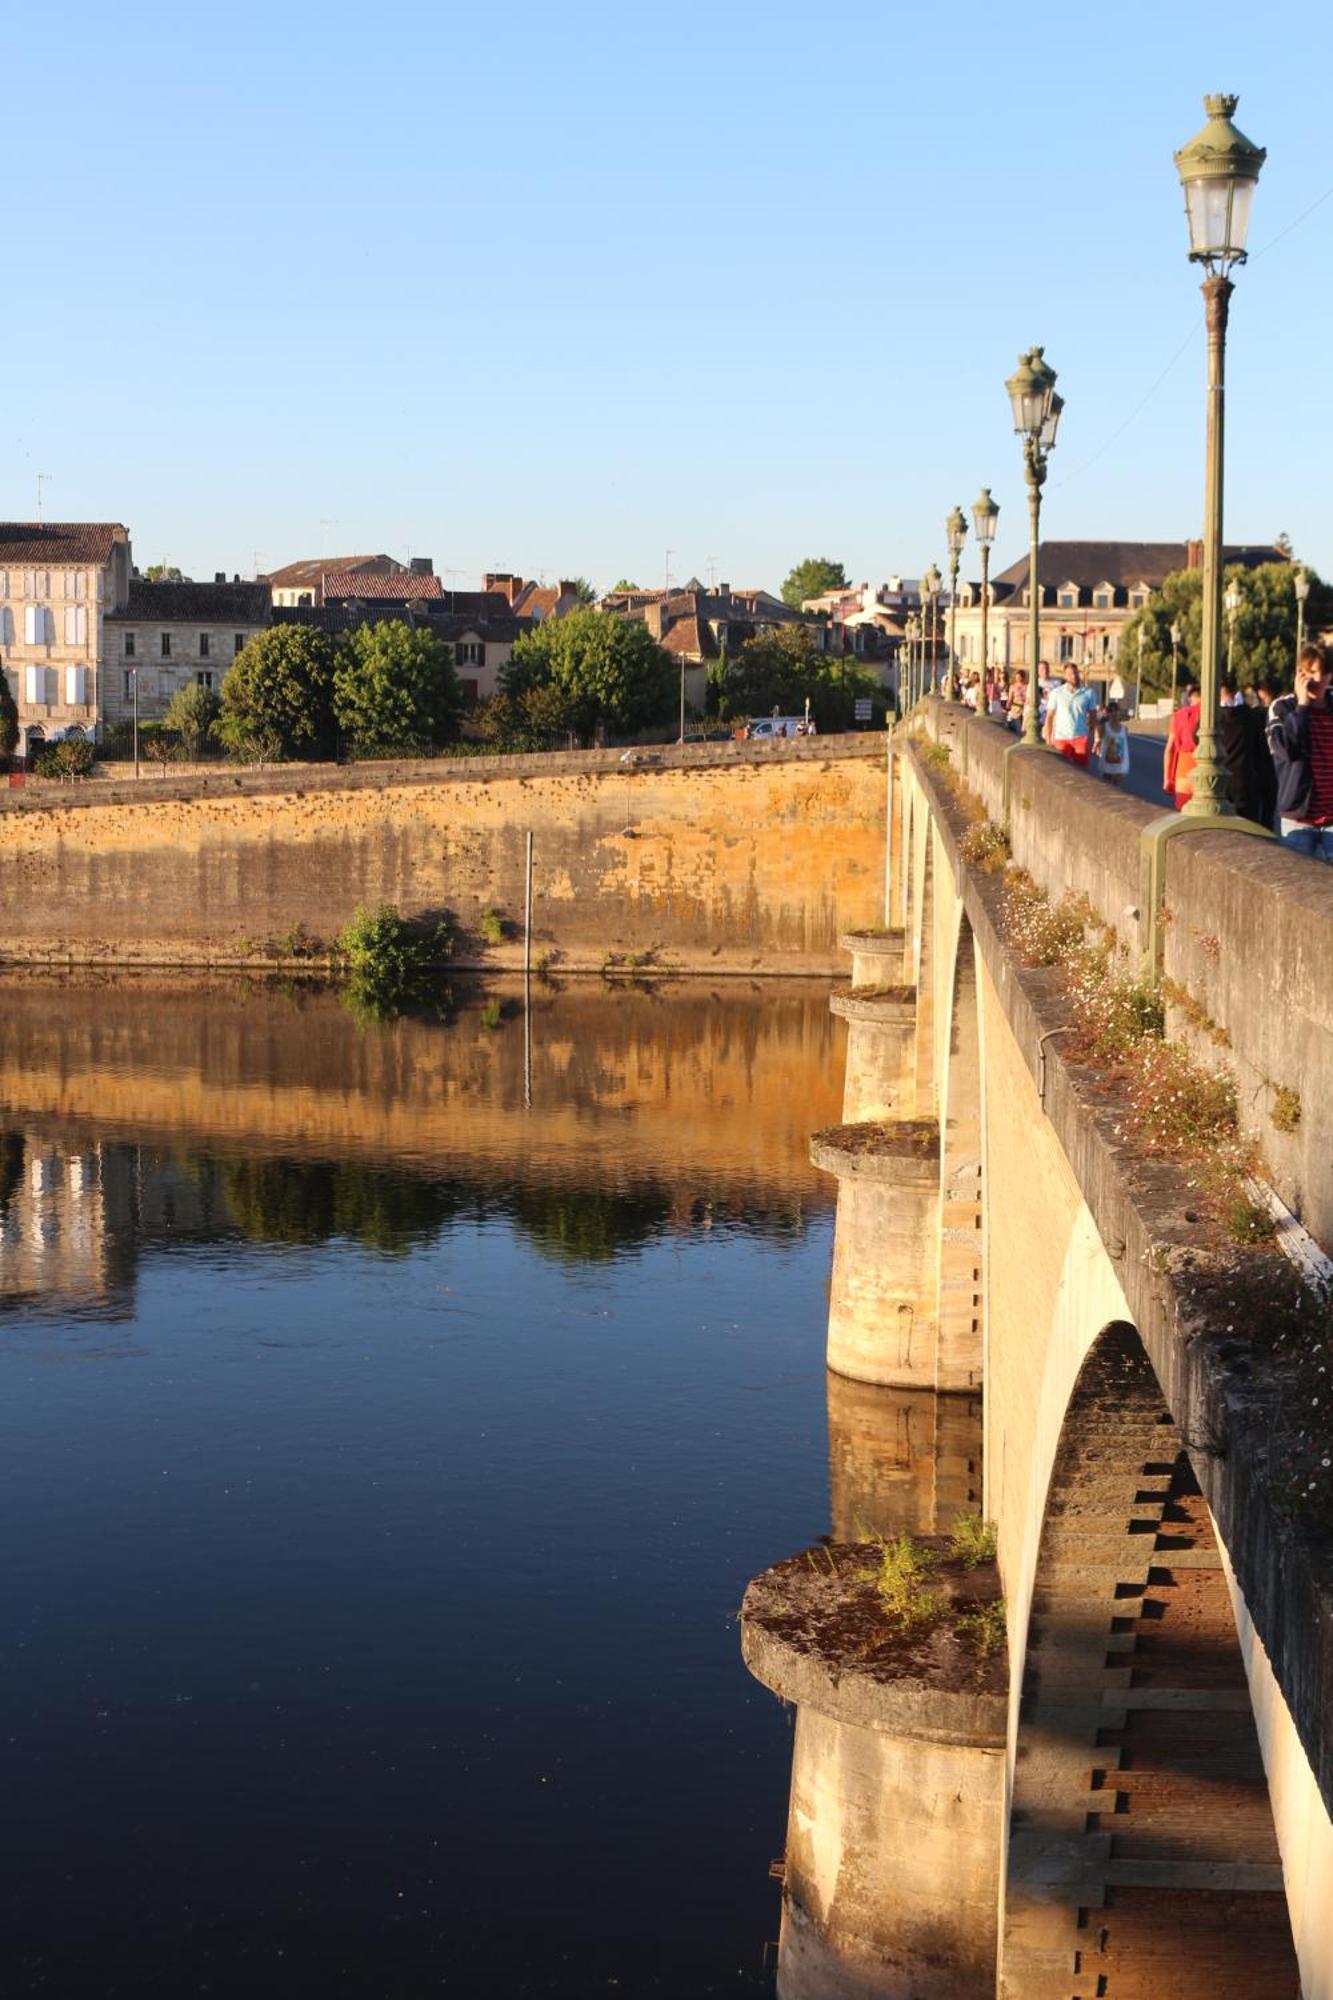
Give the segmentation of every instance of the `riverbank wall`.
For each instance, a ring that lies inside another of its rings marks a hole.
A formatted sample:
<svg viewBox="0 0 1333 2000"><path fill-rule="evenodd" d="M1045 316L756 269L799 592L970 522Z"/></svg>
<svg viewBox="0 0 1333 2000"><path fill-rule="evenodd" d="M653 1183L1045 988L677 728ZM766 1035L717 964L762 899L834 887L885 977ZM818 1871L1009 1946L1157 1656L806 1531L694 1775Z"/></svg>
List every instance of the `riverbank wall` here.
<svg viewBox="0 0 1333 2000"><path fill-rule="evenodd" d="M390 905L411 919L454 921L460 960L504 969L522 961L528 838L532 835L532 957L570 971L618 966L666 971L837 973L839 932L881 920L884 882L885 745L880 734L793 741L290 769L25 790L0 799L0 867L6 884L0 958L24 964L264 965L322 953L359 906Z"/></svg>

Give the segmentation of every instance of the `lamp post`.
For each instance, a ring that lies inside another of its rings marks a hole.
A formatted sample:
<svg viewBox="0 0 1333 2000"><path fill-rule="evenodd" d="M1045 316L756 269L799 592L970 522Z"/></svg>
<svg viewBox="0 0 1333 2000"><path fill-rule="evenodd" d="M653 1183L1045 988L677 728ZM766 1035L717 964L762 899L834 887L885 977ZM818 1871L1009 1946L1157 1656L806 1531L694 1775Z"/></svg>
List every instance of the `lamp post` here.
<svg viewBox="0 0 1333 2000"><path fill-rule="evenodd" d="M938 609L942 579L937 567L932 563L923 576L921 585L924 604L928 604L929 654L925 683L929 692L935 693L937 651L938 647Z"/></svg>
<svg viewBox="0 0 1333 2000"><path fill-rule="evenodd" d="M1245 242L1253 193L1266 154L1239 132L1231 121L1238 101L1234 95L1216 94L1203 99L1209 123L1174 157L1184 193L1190 237L1190 260L1201 263L1208 273L1202 285L1208 342L1208 385L1202 591L1202 635L1200 669L1200 724L1192 796L1183 810L1192 817L1234 814L1225 771L1218 753L1218 665L1220 646L1226 325L1232 286L1228 270L1245 260Z"/></svg>
<svg viewBox="0 0 1333 2000"><path fill-rule="evenodd" d="M961 685L955 691L957 672L956 623L957 585L961 554L968 530L968 522L961 508L956 505L946 521L946 533L950 564L950 595L948 641L947 683L950 699L961 699Z"/></svg>
<svg viewBox="0 0 1333 2000"><path fill-rule="evenodd" d="M1173 622L1170 628L1170 636L1172 652L1172 671L1171 706L1173 714L1176 706L1177 692L1178 652L1182 637L1182 629L1178 623Z"/></svg>
<svg viewBox="0 0 1333 2000"><path fill-rule="evenodd" d="M989 554L996 535L999 509L988 488L983 488L972 506L974 529L981 560L981 623L980 646L983 696L989 675L988 590Z"/></svg>
<svg viewBox="0 0 1333 2000"><path fill-rule="evenodd" d="M133 705L133 745L134 776L137 781L140 776L139 713L139 696L137 667L131 670Z"/></svg>
<svg viewBox="0 0 1333 2000"><path fill-rule="evenodd" d="M1054 446L1064 400L1055 393L1056 372L1045 361L1042 347L1034 347L1020 357L1016 372L1005 384L1011 403L1015 433L1023 439L1025 476L1029 494L1030 524L1029 605L1029 672L1022 741L1032 747L1040 747L1041 738L1038 721L1038 665L1040 649L1040 594L1038 566L1041 489L1045 479L1048 455Z"/></svg>
<svg viewBox="0 0 1333 2000"><path fill-rule="evenodd" d="M1311 589L1308 571L1302 566L1296 573L1294 585L1297 612L1296 655L1298 660L1304 641L1305 607Z"/></svg>
<svg viewBox="0 0 1333 2000"><path fill-rule="evenodd" d="M1136 723L1141 715L1141 701L1143 662L1144 626L1140 623L1137 634L1137 668L1135 706L1134 712Z"/></svg>
<svg viewBox="0 0 1333 2000"><path fill-rule="evenodd" d="M1234 579L1227 587L1224 597L1224 605L1227 617L1227 676L1231 679L1233 672L1233 658L1236 622L1241 605L1241 594L1238 586Z"/></svg>

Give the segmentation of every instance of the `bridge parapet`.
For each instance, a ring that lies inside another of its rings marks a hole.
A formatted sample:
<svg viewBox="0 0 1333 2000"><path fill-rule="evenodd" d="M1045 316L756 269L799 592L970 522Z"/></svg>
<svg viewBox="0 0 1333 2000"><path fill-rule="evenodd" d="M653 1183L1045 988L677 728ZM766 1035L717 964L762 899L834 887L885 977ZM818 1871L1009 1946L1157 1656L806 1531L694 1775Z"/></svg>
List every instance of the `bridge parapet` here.
<svg viewBox="0 0 1333 2000"><path fill-rule="evenodd" d="M1162 971L1170 1037L1235 1079L1240 1127L1262 1147L1278 1196L1324 1249L1333 1251L1333 1152L1325 1138L1333 1123L1333 877L1320 866L1252 836L1207 831L1171 841L1164 886ZM995 825L1004 824L1005 760L1010 768L1008 830L1013 859L1054 902L1065 896L1084 897L1094 918L1113 928L1131 969L1139 964L1149 942L1141 859L1144 833L1160 815L1149 804L1121 795L1046 751L1023 750L1000 724L936 702L928 708L927 732L950 750L952 769Z"/></svg>

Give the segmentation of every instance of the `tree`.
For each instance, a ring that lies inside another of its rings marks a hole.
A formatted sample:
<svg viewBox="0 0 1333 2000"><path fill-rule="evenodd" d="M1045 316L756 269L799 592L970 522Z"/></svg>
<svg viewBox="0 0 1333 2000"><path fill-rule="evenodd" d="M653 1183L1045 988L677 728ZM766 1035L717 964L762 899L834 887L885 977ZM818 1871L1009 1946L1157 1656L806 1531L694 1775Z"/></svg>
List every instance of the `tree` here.
<svg viewBox="0 0 1333 2000"><path fill-rule="evenodd" d="M1233 675L1242 683L1266 678L1279 687L1290 684L1293 672L1297 623L1295 589L1297 566L1286 561L1250 568L1231 564L1224 572L1223 591L1235 583L1241 600L1233 623L1224 610L1219 645L1224 674L1230 642ZM1183 635L1177 652L1178 686L1199 676L1202 639L1202 573L1198 570L1174 572L1150 593L1147 604L1129 619L1120 634L1117 665L1126 682L1138 677L1139 635L1141 630L1144 693L1169 694L1172 682L1171 625L1176 624ZM1311 587L1306 609L1306 630L1315 631L1333 619L1333 591L1309 570Z"/></svg>
<svg viewBox="0 0 1333 2000"><path fill-rule="evenodd" d="M759 717L773 713L802 716L807 696L817 725L822 731L849 726L856 697L885 698L879 681L845 659L821 652L808 625L786 625L748 640L728 665L725 682L717 687L718 714L724 719L737 716Z"/></svg>
<svg viewBox="0 0 1333 2000"><path fill-rule="evenodd" d="M676 670L642 623L585 607L560 620L547 620L520 637L501 676L502 693L519 698L536 687L554 687L568 699L569 726L589 740L600 722L614 731L628 733L668 720L673 711L677 687Z"/></svg>
<svg viewBox="0 0 1333 2000"><path fill-rule="evenodd" d="M805 559L794 567L782 585L781 595L784 602L792 608L799 609L805 601L830 591L849 587L843 564L823 557Z"/></svg>
<svg viewBox="0 0 1333 2000"><path fill-rule="evenodd" d="M168 582L177 583L189 581L178 566L161 564L149 565L142 573L145 581L152 582Z"/></svg>
<svg viewBox="0 0 1333 2000"><path fill-rule="evenodd" d="M570 580L572 592L580 605L586 608L594 606L597 600L597 594L595 588L588 579L581 577Z"/></svg>
<svg viewBox="0 0 1333 2000"><path fill-rule="evenodd" d="M333 673L334 717L361 755L419 754L437 748L455 733L463 702L451 648L429 631L413 629L400 619L359 626L350 636Z"/></svg>
<svg viewBox="0 0 1333 2000"><path fill-rule="evenodd" d="M611 594L634 594L640 592L641 586L637 583L623 578L613 586Z"/></svg>
<svg viewBox="0 0 1333 2000"><path fill-rule="evenodd" d="M212 736L222 708L221 698L213 689L193 683L177 689L173 695L164 719L166 729L177 732L187 757L196 762Z"/></svg>
<svg viewBox="0 0 1333 2000"><path fill-rule="evenodd" d="M222 710L217 726L219 737L233 754L267 760L329 757L334 747L333 680L339 648L329 636L305 626L286 625L267 628L248 642L229 668L222 685Z"/></svg>
<svg viewBox="0 0 1333 2000"><path fill-rule="evenodd" d="M0 669L0 755L7 758L15 752L19 738L19 719L17 705L6 674Z"/></svg>
<svg viewBox="0 0 1333 2000"><path fill-rule="evenodd" d="M508 753L526 753L564 746L564 741L575 727L571 701L561 688L548 683L533 686L518 694L499 693L478 711L477 724L483 740Z"/></svg>

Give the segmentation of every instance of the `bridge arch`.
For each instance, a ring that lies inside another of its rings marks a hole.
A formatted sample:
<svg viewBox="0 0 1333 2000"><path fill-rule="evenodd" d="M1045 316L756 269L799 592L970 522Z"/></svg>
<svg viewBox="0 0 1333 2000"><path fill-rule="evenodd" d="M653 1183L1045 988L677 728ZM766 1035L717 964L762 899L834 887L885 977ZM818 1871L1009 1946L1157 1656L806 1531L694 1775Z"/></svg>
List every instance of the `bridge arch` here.
<svg viewBox="0 0 1333 2000"><path fill-rule="evenodd" d="M1136 1329L1123 1319L1101 1327L1076 1374L1051 1464L1028 1612L1011 1637L1015 1693L1010 1806L999 1989L1007 2000L1075 2000L1075 1996L1169 1994L1176 2000L1298 1999L1300 1983L1269 1793L1224 1563L1189 1457Z"/></svg>

